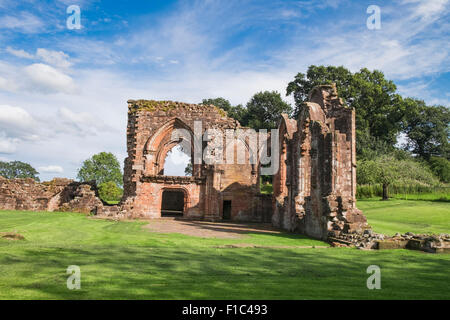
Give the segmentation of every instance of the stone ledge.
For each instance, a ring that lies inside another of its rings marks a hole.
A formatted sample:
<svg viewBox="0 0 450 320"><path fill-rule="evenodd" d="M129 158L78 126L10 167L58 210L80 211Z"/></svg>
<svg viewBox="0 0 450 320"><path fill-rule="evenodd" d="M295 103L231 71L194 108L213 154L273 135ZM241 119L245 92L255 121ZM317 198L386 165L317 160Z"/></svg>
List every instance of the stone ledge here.
<svg viewBox="0 0 450 320"><path fill-rule="evenodd" d="M202 177L180 176L175 176L153 175L145 175L140 178L141 183L142 182L154 182L158 183L177 184L205 184L206 182L206 177Z"/></svg>

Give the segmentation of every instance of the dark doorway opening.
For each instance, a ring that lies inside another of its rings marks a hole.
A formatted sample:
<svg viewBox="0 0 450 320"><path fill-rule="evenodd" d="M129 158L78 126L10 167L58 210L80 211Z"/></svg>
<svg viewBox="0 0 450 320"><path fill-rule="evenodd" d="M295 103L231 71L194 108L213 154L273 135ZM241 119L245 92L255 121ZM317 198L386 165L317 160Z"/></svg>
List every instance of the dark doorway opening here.
<svg viewBox="0 0 450 320"><path fill-rule="evenodd" d="M223 220L231 220L231 200L224 200L223 203Z"/></svg>
<svg viewBox="0 0 450 320"><path fill-rule="evenodd" d="M183 191L179 191L165 190L162 195L161 216L165 217L170 216L183 216L185 196Z"/></svg>

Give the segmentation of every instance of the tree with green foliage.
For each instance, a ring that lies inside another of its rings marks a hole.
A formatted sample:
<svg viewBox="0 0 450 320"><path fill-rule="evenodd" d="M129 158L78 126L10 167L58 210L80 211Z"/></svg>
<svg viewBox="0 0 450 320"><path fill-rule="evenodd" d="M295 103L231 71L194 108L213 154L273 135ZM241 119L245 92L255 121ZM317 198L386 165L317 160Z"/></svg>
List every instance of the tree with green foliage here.
<svg viewBox="0 0 450 320"><path fill-rule="evenodd" d="M77 177L80 181L90 181L95 180L98 185L108 182L114 182L118 186L122 186L123 180L120 165L116 157L111 153L101 152L84 161L81 168L79 169Z"/></svg>
<svg viewBox="0 0 450 320"><path fill-rule="evenodd" d="M419 156L427 160L434 156L450 159L450 142L449 144L450 130L449 126L450 120L450 110L443 106L426 106L425 102L417 99L405 98L406 110L406 119L404 129L407 139L406 149Z"/></svg>
<svg viewBox="0 0 450 320"><path fill-rule="evenodd" d="M299 113L302 104L307 101L309 92L317 85L336 83L339 97L343 99L344 103L356 110L357 147L358 155L361 156L367 149L374 150L380 154L385 153L387 148L392 151L398 134L402 128L402 122L404 117L405 106L400 95L396 94L396 86L392 81L385 79L384 74L378 70L372 71L364 68L354 74L342 66L316 66L312 65L308 69L306 74L298 73L293 81L288 84L287 95L293 95L296 104L295 115Z"/></svg>
<svg viewBox="0 0 450 320"><path fill-rule="evenodd" d="M364 130L356 130L357 132L356 141L357 139L356 148L356 152L359 159L373 159L379 157L383 155L392 153L396 150L394 146L370 134L369 130L367 128Z"/></svg>
<svg viewBox="0 0 450 320"><path fill-rule="evenodd" d="M4 162L0 161L0 176L8 179L21 178L31 178L37 181L40 181L38 176L39 172L34 168L30 164L19 161Z"/></svg>
<svg viewBox="0 0 450 320"><path fill-rule="evenodd" d="M273 129L277 128L282 113L286 113L291 116L292 110L291 105L284 101L282 99L279 93L275 91L263 91L255 94L247 104L247 115L243 124L254 129Z"/></svg>
<svg viewBox="0 0 450 320"><path fill-rule="evenodd" d="M248 110L240 104L239 105L233 106L231 110L228 112L228 116L229 116L232 118L237 120L242 126L246 126L248 125L247 121L248 117Z"/></svg>
<svg viewBox="0 0 450 320"><path fill-rule="evenodd" d="M358 161L357 178L358 184L381 184L383 188L383 200L389 199L389 186L395 182L399 182L405 184L422 184L435 185L438 181L428 167L424 164L410 157L406 158L400 153L400 159L394 154L386 155L371 159L365 159Z"/></svg>
<svg viewBox="0 0 450 320"><path fill-rule="evenodd" d="M319 66L311 65L308 69L306 74L298 73L293 80L288 84L286 92L287 95L293 95L296 106L294 114L299 115L299 109L304 102L308 101L308 96L313 88L319 85L336 83L339 95L344 100L351 95L351 86L353 79L352 73L347 69L342 66L337 67L331 66Z"/></svg>
<svg viewBox="0 0 450 320"><path fill-rule="evenodd" d="M267 91L256 93L244 108L242 105L232 106L228 100L220 97L212 99L203 99L202 104L206 105L211 104L216 106L226 111L229 117L238 120L241 125L255 129L272 129L277 128L277 125L282 113L292 114L292 107L282 99L279 93L275 91Z"/></svg>
<svg viewBox="0 0 450 320"><path fill-rule="evenodd" d="M383 200L388 200L389 198L388 188L390 184L397 180L399 178L398 163L393 157L388 156L386 157L380 157L373 160L364 160L359 163L357 172L358 176L358 182L361 184L375 184L380 183L383 187Z"/></svg>
<svg viewBox="0 0 450 320"><path fill-rule="evenodd" d="M446 183L450 183L450 161L447 159L443 157L431 157L429 161L430 167L432 171L440 180L441 181Z"/></svg>
<svg viewBox="0 0 450 320"><path fill-rule="evenodd" d="M219 98L215 98L203 99L201 104L206 105L213 105L222 109L227 112L230 112L233 107L229 101L229 100L226 99L221 97L217 97Z"/></svg>
<svg viewBox="0 0 450 320"><path fill-rule="evenodd" d="M222 109L227 112L227 115L232 118L239 121L242 125L246 125L243 123L247 120L245 120L247 114L247 110L241 105L240 104L235 106L231 105L231 103L227 99L220 97L219 98L215 98L203 99L201 104L206 105L212 104L213 105Z"/></svg>
<svg viewBox="0 0 450 320"><path fill-rule="evenodd" d="M186 176L192 176L193 172L193 167L192 162L189 162L186 166L184 172Z"/></svg>
<svg viewBox="0 0 450 320"><path fill-rule="evenodd" d="M99 190L99 195L102 200L108 202L116 202L120 201L123 194L123 191L117 184L112 181L108 181L108 182L101 183L98 188Z"/></svg>

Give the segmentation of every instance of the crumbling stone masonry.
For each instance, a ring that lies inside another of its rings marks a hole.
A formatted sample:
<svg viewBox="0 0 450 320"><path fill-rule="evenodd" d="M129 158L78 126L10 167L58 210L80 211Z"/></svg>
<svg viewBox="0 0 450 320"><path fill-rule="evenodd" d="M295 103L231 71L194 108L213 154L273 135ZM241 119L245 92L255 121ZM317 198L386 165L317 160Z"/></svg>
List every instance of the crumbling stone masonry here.
<svg viewBox="0 0 450 320"><path fill-rule="evenodd" d="M196 164L193 158L194 122L200 123L202 132L211 129L223 130L242 128L237 121L228 117L224 111L212 105L198 105L167 101L128 100L128 117L127 140L128 156L125 161L124 172L124 195L121 207L121 213L130 218L161 218L164 192L179 192L183 194L184 204L180 211L185 218L203 219L212 221L227 218L240 221L270 221L271 199L259 194L259 172L257 164L249 164L250 151L247 147L245 164L211 164ZM164 163L167 153L178 144L184 145L186 149L190 148L193 167L192 176L175 177L164 175ZM189 139L172 135L175 130L185 130ZM236 144L225 148L237 148ZM205 147L213 141L204 142Z"/></svg>
<svg viewBox="0 0 450 320"><path fill-rule="evenodd" d="M169 150L179 143L189 145L193 141L194 121L201 121L203 130L210 129L224 130L242 128L238 122L228 117L225 112L212 105L206 106L167 101L128 100L128 126L127 137L128 157L125 162L124 193L121 210L128 217L158 218L162 215L164 191L181 191L184 197L183 216L189 218L216 220L227 219L245 221L272 221L274 225L292 231L301 232L316 238L327 239L329 235L359 231L367 228L365 216L356 207L356 197L355 112L345 106L338 97L334 84L316 87L310 94L309 101L303 105L297 121L283 114L279 127L280 150L279 157L280 168L273 178L274 191L271 211L268 207L268 198L259 193L260 164L230 164L194 165L192 177L172 177L163 175L164 160ZM184 129L192 136L188 141L171 137L174 129ZM251 153L248 149L247 160Z"/></svg>
<svg viewBox="0 0 450 320"><path fill-rule="evenodd" d="M98 193L95 182L82 183L67 179L57 178L49 182L39 183L30 178L26 179L6 179L0 176L0 210L17 210L40 211L65 211L85 213L95 213L103 208L103 203L98 197Z"/></svg>
<svg viewBox="0 0 450 320"><path fill-rule="evenodd" d="M373 232L370 228L361 233L342 233L338 235L329 237L328 240L332 246L338 246L355 247L359 249L406 249L419 250L431 253L450 253L450 234L435 234L431 235L421 234L415 234L408 232L402 235L398 233L391 237Z"/></svg>
<svg viewBox="0 0 450 320"><path fill-rule="evenodd" d="M289 119L285 114L282 118L279 128L280 146L280 169L273 179L274 192L273 197L273 224L288 230L300 232L316 238L326 239L330 236L357 231L361 231L367 227L366 219L362 212L356 208L356 161L355 138L355 111L344 106L342 100L338 98L335 85L323 85L313 89L309 95L309 101L302 106L297 120Z"/></svg>
<svg viewBox="0 0 450 320"><path fill-rule="evenodd" d="M226 154L228 150L234 150L234 163L207 163L204 158L194 162L193 145L194 137L200 123L200 137L208 128L223 132L227 129L243 129L239 122L227 116L226 112L212 105L199 105L168 101L128 100L127 153L124 169L124 195L119 206L107 206L100 201L94 184L79 183L64 179L56 179L48 183L39 184L30 179L0 180L0 209L94 212L100 216L119 218L158 218L165 214L175 213L187 219L250 221L265 221L287 230L302 233L319 239L340 238L344 235L367 230L366 218L356 207L355 111L343 105L338 97L335 85L324 85L313 89L307 102L302 106L297 119L291 119L285 114L280 121L278 134L280 153L268 147L268 151L279 160L279 168L273 176L273 195L260 194L260 153L251 148L247 137L240 136L231 143L224 138L223 149L217 151ZM190 152L193 165L192 176L164 176L164 164L167 153L174 147L180 145ZM215 138L210 140L201 138L202 148L213 146ZM237 161L237 152L244 155L244 163ZM185 132L183 136L172 133Z"/></svg>

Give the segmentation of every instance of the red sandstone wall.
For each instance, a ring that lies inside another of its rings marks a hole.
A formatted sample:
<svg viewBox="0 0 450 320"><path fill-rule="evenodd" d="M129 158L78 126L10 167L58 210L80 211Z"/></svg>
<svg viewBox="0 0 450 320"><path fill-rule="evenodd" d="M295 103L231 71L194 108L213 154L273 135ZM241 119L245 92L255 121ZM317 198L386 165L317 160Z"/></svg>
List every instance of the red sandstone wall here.
<svg viewBox="0 0 450 320"><path fill-rule="evenodd" d="M162 191L166 188L177 188L183 190L186 194L186 205L185 216L191 218L200 218L212 220L222 219L222 203L223 199L232 201L232 219L241 220L258 219L255 209L259 202L253 198L258 192L259 179L256 164L208 165L194 165L193 182L185 181L173 182L162 176L165 156L169 150L181 141L172 139L172 134L175 129L183 129L190 133L193 142L194 122L201 121L203 131L207 129L234 129L240 127L237 121L226 116L225 112L214 106L195 105L176 102L165 101L161 102L140 100L135 102L130 100L127 140L128 157L125 162L124 195L122 202L128 215L136 217L145 217L156 218L160 216ZM250 154L246 154L247 162ZM224 147L224 157L227 152Z"/></svg>
<svg viewBox="0 0 450 320"><path fill-rule="evenodd" d="M291 136L287 129L286 121L281 123L280 128L281 144L286 144L280 156L280 173L274 177L273 224L288 230L301 232L316 238L325 239L331 234L336 235L342 232L348 232L360 230L367 227L366 220L362 212L356 209L356 192L355 119L354 110L345 107L337 96L335 86L321 86L313 90L309 98L310 102L303 105L297 124L297 131ZM288 151L292 152L292 157L286 156ZM293 168L292 174L288 174L289 168Z"/></svg>
<svg viewBox="0 0 450 320"><path fill-rule="evenodd" d="M67 179L55 179L49 182L39 183L32 179L6 179L0 176L0 210L18 210L41 211L66 211L86 213L96 212L102 208L103 204L98 197L97 189L94 182L82 183Z"/></svg>

